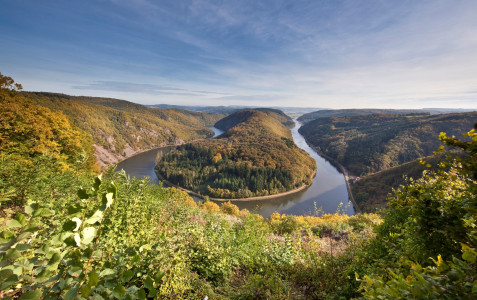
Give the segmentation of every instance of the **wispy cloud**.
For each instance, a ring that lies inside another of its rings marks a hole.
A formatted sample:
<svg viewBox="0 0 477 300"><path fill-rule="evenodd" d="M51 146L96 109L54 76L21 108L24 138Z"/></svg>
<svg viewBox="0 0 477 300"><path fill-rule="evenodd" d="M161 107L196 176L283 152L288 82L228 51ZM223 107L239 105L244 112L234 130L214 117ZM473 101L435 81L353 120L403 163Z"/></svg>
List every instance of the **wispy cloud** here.
<svg viewBox="0 0 477 300"><path fill-rule="evenodd" d="M72 86L73 89L82 90L90 90L113 91L131 93L137 93L155 95L170 95L193 96L226 96L225 94L214 92L208 91L190 90L172 87L163 86L152 84L145 84L125 82L111 81L97 81L84 85L80 85Z"/></svg>

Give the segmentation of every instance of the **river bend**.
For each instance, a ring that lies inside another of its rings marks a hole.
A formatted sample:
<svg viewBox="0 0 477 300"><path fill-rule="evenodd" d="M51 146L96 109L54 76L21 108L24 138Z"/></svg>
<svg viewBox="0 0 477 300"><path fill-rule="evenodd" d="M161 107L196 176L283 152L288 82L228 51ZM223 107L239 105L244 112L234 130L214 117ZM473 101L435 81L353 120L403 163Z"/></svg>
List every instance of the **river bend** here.
<svg viewBox="0 0 477 300"><path fill-rule="evenodd" d="M349 200L347 188L344 175L326 160L317 154L314 150L309 147L304 138L298 131L300 125L298 122L296 127L291 130L294 141L299 147L307 152L316 160L317 166L317 173L311 186L301 191L291 194L270 199L249 201L238 201L232 202L241 209L245 208L268 218L274 212L297 215L311 215L317 213L334 213L338 211L352 216L355 212L354 207ZM156 184L159 182L154 170L156 157L159 149L154 149L139 154L124 160L118 164L117 170L124 169L128 175L141 178L148 177L151 182ZM214 127L210 127L214 132L214 137L223 133L223 131Z"/></svg>

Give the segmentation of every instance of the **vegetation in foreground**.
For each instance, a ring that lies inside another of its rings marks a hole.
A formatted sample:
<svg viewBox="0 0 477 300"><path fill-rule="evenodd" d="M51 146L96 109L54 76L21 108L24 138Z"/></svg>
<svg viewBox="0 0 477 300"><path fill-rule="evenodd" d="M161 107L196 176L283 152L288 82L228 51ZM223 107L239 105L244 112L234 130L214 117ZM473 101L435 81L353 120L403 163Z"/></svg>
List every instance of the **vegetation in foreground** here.
<svg viewBox="0 0 477 300"><path fill-rule="evenodd" d="M304 151L296 146L292 139L290 131L286 126L290 126L294 122L279 111L273 110L243 110L235 113L219 121L215 126L227 132L214 139L199 141L178 147L160 158L157 163L156 170L158 177L164 179L173 184L192 191L215 198L244 198L270 195L289 191L311 183L313 174L316 168L314 160Z"/></svg>
<svg viewBox="0 0 477 300"><path fill-rule="evenodd" d="M2 126L10 125L10 134L0 136L1 153L0 176L1 231L0 236L0 297L26 299L106 299L203 299L206 295L210 299L325 299L348 298L391 299L475 299L477 295L477 234L476 230L477 194L477 136L473 130L468 133L469 143L442 135L440 139L447 144L461 148L469 154L465 159L450 160L444 170L428 173L422 178L399 188L391 198L389 208L383 218L373 214L361 214L351 217L336 214L317 217L300 217L275 214L268 220L227 203L220 207L210 202L197 204L183 192L150 184L145 180L130 179L123 173L108 169L102 176L92 177L87 160L76 160L79 149L68 153L56 139L63 135L49 135L32 133L27 137L12 134L21 125L21 118L11 118L2 112ZM48 140L58 142L57 152L49 153L44 150L21 152L17 150L22 143L42 144ZM13 83L2 76L0 95L2 102L16 95Z"/></svg>

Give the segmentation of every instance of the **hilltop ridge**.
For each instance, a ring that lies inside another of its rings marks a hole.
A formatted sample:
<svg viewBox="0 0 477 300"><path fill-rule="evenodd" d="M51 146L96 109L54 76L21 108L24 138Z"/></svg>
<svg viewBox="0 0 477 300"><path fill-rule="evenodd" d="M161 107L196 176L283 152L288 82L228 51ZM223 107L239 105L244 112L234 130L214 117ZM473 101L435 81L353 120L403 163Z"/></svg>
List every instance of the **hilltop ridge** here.
<svg viewBox="0 0 477 300"><path fill-rule="evenodd" d="M230 115L216 123L216 126L226 132L215 139L199 141L179 147L167 155L160 158L156 167L157 176L174 184L201 194L216 198L247 198L282 193L310 184L316 165L313 159L305 152L294 144L289 128L284 125L294 121L282 113L271 110L242 110Z"/></svg>
<svg viewBox="0 0 477 300"><path fill-rule="evenodd" d="M224 117L224 115L195 112L185 110L152 108L123 100L108 98L73 96L62 94L38 92L21 92L22 95L38 105L47 107L53 111L60 111L68 117L74 125L88 133L92 137L95 149L95 155L101 167L116 162L137 153L148 149L170 145L179 145L191 140L200 139L212 136L213 132L207 128L211 126L218 120Z"/></svg>

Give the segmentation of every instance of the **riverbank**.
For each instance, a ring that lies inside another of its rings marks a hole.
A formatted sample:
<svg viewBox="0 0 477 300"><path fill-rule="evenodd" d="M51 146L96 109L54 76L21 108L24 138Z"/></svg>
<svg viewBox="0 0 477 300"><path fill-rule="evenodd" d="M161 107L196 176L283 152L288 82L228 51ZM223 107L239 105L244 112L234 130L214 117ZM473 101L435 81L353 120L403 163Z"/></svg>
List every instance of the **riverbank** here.
<svg viewBox="0 0 477 300"><path fill-rule="evenodd" d="M317 147L316 147L311 144L305 139L309 147L319 155L329 161L330 163L339 168L345 178L346 187L347 187L349 198L353 205L355 209L358 213L362 213L362 212L354 198L349 181L349 173L347 169L344 166L334 159L327 155L323 152Z"/></svg>
<svg viewBox="0 0 477 300"><path fill-rule="evenodd" d="M262 196L258 196L245 198L216 198L210 197L206 195L202 195L193 191L184 188L173 184L165 179L156 172L156 174L160 181L167 185L167 186L176 188L188 193L189 195L197 197L203 199L207 199L220 202L237 201L252 201L272 199L293 194L301 191L307 188L312 185L302 185L301 187L286 192L275 194ZM311 176L312 180L316 175L316 169Z"/></svg>

